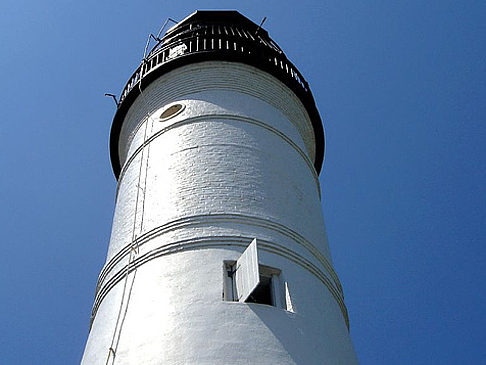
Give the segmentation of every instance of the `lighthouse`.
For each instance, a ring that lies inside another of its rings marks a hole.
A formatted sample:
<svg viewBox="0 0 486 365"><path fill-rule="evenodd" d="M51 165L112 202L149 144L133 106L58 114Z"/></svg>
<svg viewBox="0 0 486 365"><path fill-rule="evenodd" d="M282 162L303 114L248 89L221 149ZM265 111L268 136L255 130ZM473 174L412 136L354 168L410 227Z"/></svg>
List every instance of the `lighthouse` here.
<svg viewBox="0 0 486 365"><path fill-rule="evenodd" d="M167 31L130 77L121 95L113 121L110 137L111 162L117 182L116 202L111 236L106 261L99 275L91 318L91 327L81 364L233 364L290 364L313 365L358 364L349 335L349 322L340 281L333 268L321 207L321 191L318 179L324 156L324 136L322 122L308 83L264 29L236 11L196 11Z"/></svg>

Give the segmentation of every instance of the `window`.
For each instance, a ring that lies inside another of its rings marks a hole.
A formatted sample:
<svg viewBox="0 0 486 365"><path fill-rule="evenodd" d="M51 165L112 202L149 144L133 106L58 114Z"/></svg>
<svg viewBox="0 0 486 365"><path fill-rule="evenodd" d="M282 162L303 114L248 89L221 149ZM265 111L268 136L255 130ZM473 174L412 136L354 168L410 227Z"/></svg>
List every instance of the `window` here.
<svg viewBox="0 0 486 365"><path fill-rule="evenodd" d="M236 301L250 303L264 304L287 309L282 298L282 289L280 277L280 270L259 264L258 258L257 242L255 238L237 261L228 261L224 262L224 281L223 300L228 301Z"/></svg>

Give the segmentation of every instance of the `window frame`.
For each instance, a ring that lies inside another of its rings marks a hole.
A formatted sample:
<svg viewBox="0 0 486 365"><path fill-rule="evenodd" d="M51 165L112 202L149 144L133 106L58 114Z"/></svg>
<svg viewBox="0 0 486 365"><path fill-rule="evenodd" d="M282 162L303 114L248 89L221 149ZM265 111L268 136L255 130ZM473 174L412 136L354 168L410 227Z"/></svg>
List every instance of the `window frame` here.
<svg viewBox="0 0 486 365"><path fill-rule="evenodd" d="M250 301L244 301L244 303L251 304L268 305L287 310L286 302L283 297L283 287L281 279L281 270L276 268L260 264L258 264L259 270L259 276L271 279L270 280L270 290L271 304L261 303ZM239 302L236 284L236 265L237 261L233 260L227 260L223 262L223 301L234 302ZM252 292L253 292L257 289L255 288Z"/></svg>

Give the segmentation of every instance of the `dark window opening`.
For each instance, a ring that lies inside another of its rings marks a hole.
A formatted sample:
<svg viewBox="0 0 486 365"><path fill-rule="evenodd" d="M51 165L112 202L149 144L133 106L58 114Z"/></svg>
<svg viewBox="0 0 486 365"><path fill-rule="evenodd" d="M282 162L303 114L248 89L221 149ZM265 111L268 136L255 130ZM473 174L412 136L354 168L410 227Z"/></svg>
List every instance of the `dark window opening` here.
<svg viewBox="0 0 486 365"><path fill-rule="evenodd" d="M224 272L223 279L223 300L269 305L280 308L288 309L287 302L287 293L284 295L282 282L279 269L266 266L259 264L258 254L257 239L254 239L246 248L237 261L223 261L223 268Z"/></svg>
<svg viewBox="0 0 486 365"><path fill-rule="evenodd" d="M261 304L274 305L272 295L272 287L271 283L272 279L271 277L267 277L260 275L260 282L257 286L253 291L245 302L250 303L257 303Z"/></svg>
<svg viewBox="0 0 486 365"><path fill-rule="evenodd" d="M280 270L272 268L266 266L258 265L260 272L258 276L258 283L245 299L241 299L241 293L238 293L236 274L236 269L237 265L235 261L226 261L224 264L223 300L228 301L263 304L277 307L287 309L283 295L280 274Z"/></svg>

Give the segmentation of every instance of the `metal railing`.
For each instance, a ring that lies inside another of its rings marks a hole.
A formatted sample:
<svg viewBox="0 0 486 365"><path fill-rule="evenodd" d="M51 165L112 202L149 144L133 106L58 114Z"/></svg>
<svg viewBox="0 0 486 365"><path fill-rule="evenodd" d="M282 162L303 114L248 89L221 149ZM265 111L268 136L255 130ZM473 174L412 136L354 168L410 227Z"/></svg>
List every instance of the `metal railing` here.
<svg viewBox="0 0 486 365"><path fill-rule="evenodd" d="M189 24L166 35L163 42L156 45L131 76L121 94L119 105L121 104L133 88L146 76L162 65L182 57L187 57L195 54L206 53L229 54L234 58L235 56L245 62L245 58L259 64L266 69L270 69L280 77L305 94L310 93L308 85L304 78L294 65L287 59L285 55L275 42L268 37L252 33L240 27L220 24Z"/></svg>

